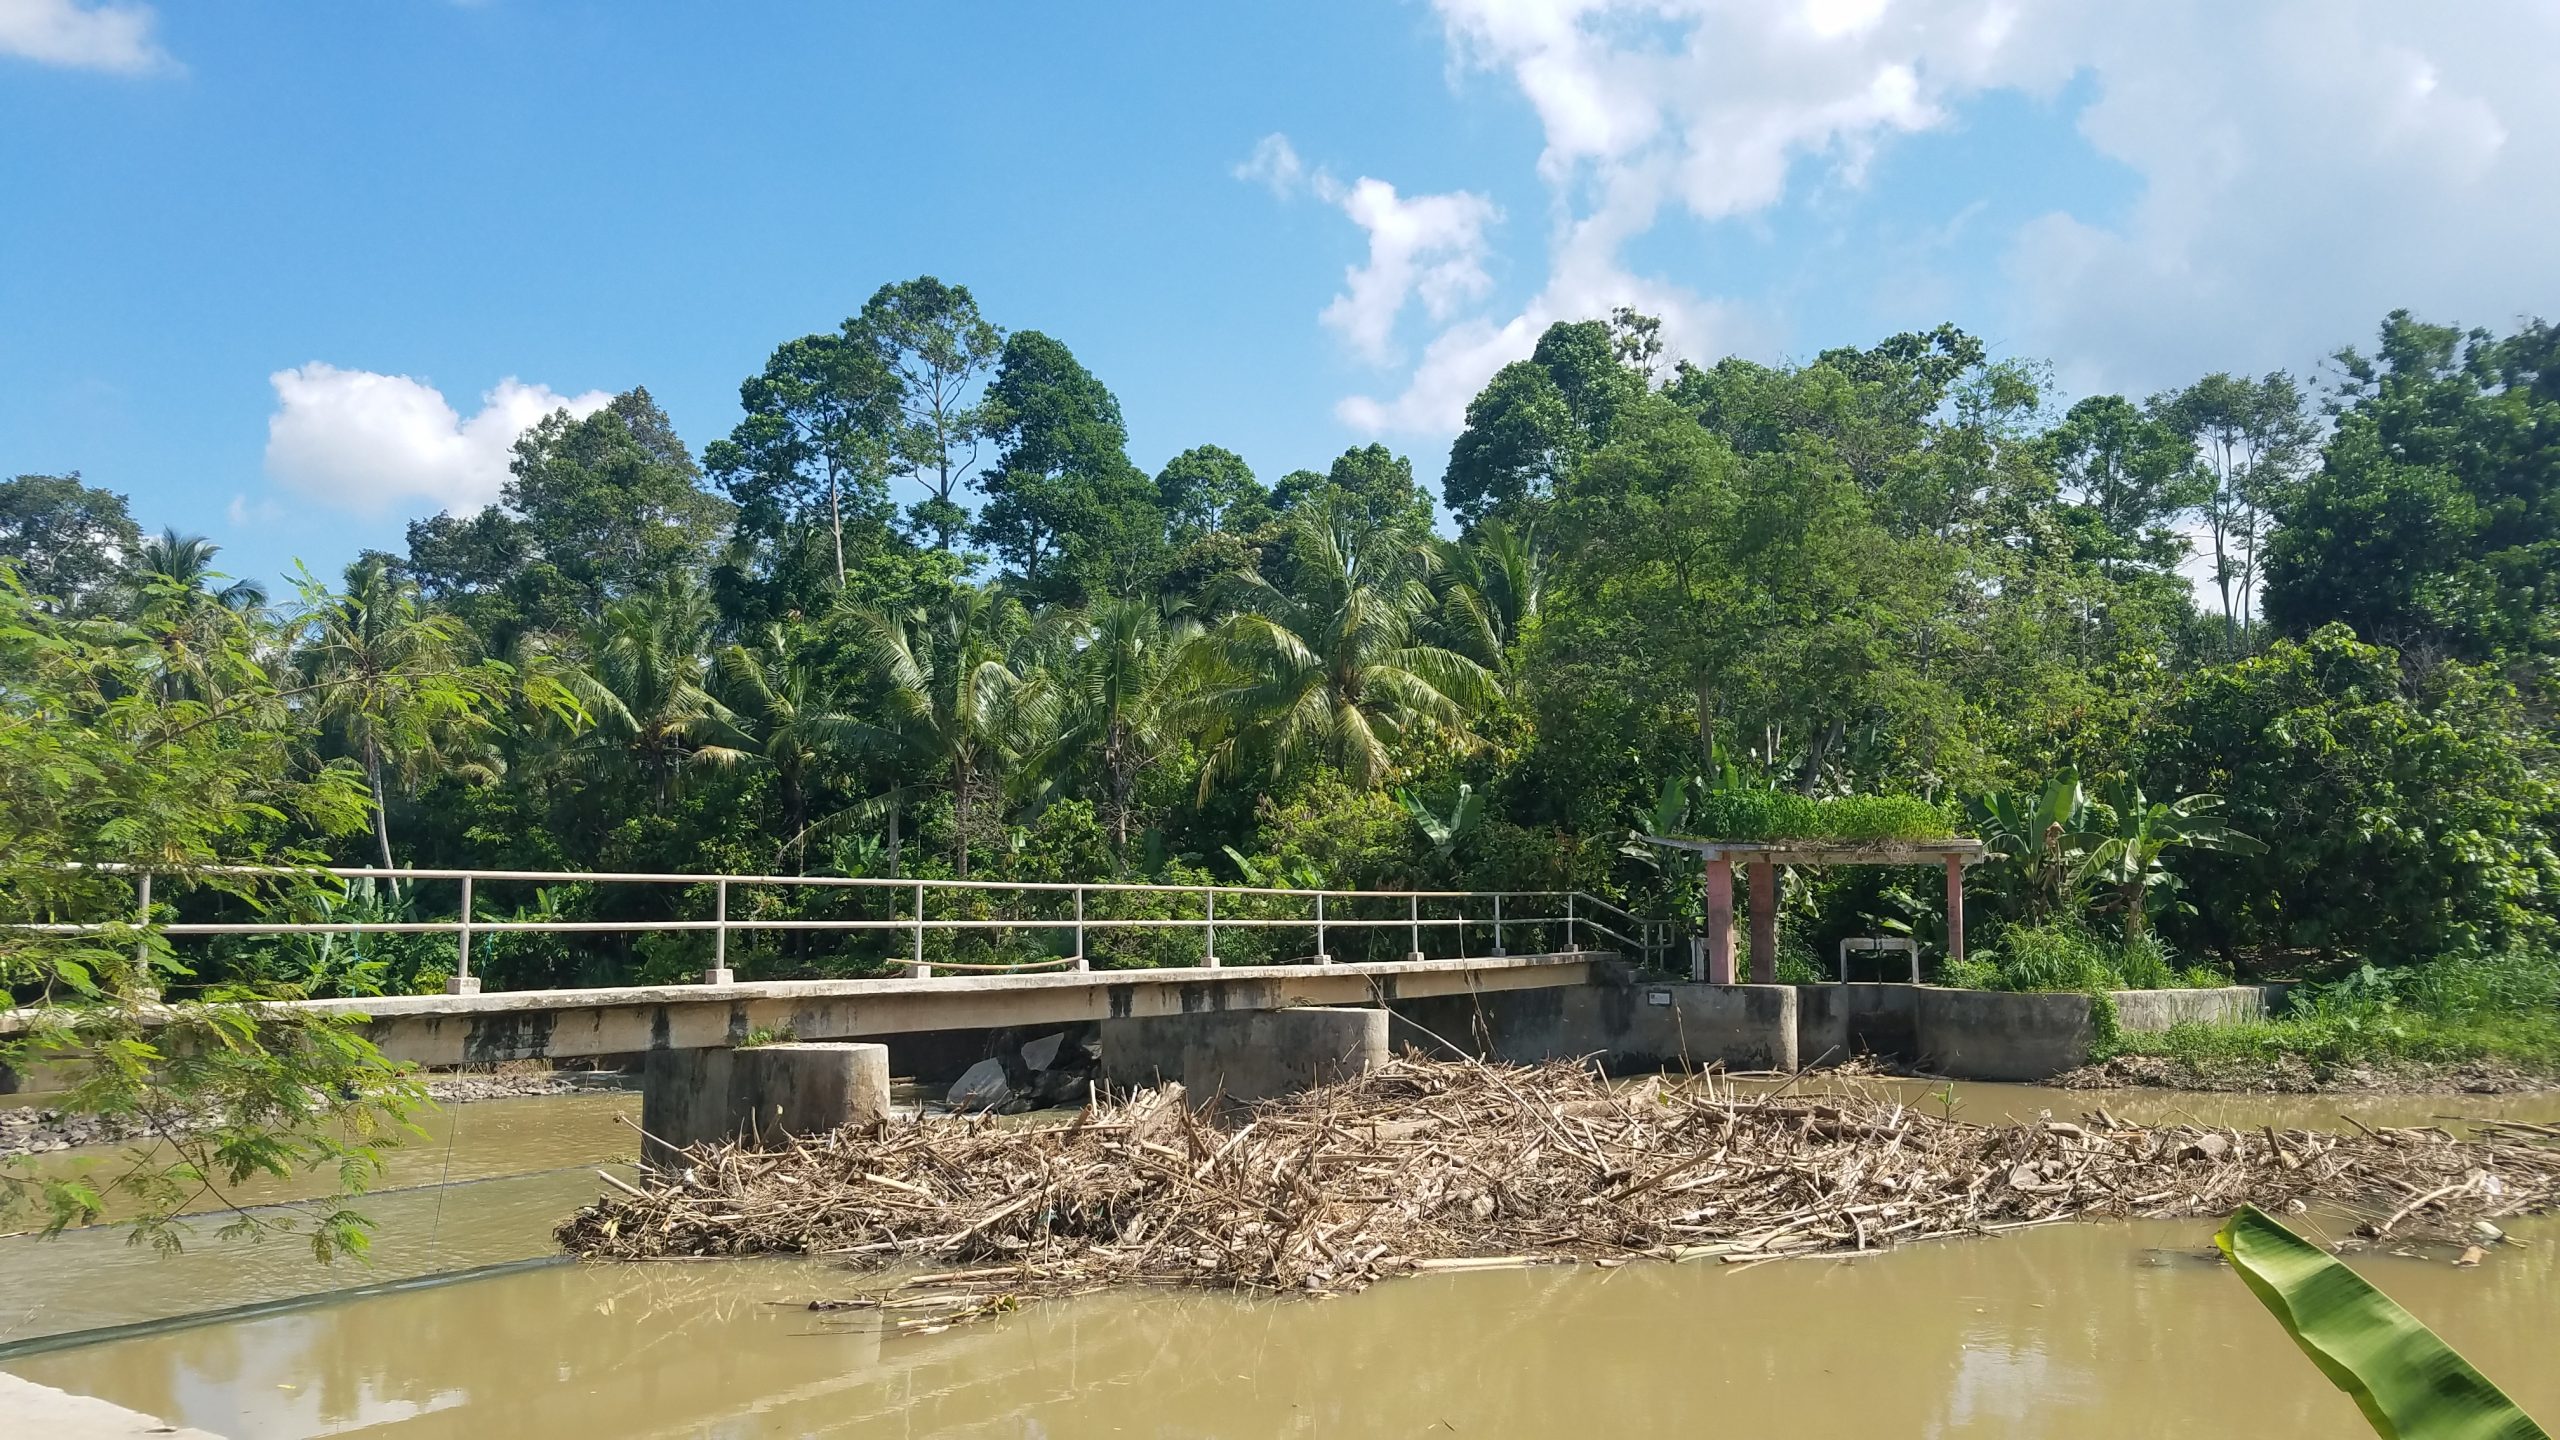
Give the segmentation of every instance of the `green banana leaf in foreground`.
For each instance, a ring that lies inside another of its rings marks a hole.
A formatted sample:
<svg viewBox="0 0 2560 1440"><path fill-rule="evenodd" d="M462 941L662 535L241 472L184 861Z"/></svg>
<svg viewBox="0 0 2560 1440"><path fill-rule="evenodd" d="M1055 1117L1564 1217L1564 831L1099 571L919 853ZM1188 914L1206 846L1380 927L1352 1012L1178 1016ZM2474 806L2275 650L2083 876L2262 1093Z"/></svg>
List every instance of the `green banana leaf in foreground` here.
<svg viewBox="0 0 2560 1440"><path fill-rule="evenodd" d="M2422 1322L2326 1252L2255 1208L2243 1205L2215 1237L2218 1246L2250 1288L2330 1380L2354 1399L2377 1433L2392 1440L2551 1440L2544 1430Z"/></svg>

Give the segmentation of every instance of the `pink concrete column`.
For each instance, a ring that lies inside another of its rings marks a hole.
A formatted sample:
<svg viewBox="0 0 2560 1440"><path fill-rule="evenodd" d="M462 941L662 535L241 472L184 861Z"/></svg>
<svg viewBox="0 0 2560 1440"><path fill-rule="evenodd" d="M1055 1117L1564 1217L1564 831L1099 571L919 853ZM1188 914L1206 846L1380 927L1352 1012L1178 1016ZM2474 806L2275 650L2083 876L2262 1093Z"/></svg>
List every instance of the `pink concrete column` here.
<svg viewBox="0 0 2560 1440"><path fill-rule="evenodd" d="M1706 981L1715 984L1734 983L1735 955L1733 924L1732 864L1729 859L1718 857L1710 860L1706 868L1707 902Z"/></svg>
<svg viewBox="0 0 2560 1440"><path fill-rule="evenodd" d="M1751 910L1750 973L1752 983L1773 984L1776 980L1777 891L1775 865L1767 860L1755 860L1748 865Z"/></svg>
<svg viewBox="0 0 2560 1440"><path fill-rule="evenodd" d="M1964 927L1964 864L1961 857L1950 856L1945 860L1947 905L1946 952L1950 963L1963 960L1965 952Z"/></svg>

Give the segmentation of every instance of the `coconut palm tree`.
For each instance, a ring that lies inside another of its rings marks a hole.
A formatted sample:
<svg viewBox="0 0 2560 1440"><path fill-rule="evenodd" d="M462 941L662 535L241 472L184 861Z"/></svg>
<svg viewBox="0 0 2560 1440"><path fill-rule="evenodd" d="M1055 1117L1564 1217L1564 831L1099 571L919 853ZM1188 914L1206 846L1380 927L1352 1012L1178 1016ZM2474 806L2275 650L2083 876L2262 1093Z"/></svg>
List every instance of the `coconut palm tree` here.
<svg viewBox="0 0 2560 1440"><path fill-rule="evenodd" d="M1103 598L1083 612L1080 637L1060 666L1066 702L1062 747L1070 753L1090 753L1100 769L1105 793L1105 810L1116 850L1126 851L1134 811L1134 787L1147 768L1160 761L1180 736L1178 709L1187 682L1180 662L1185 648L1202 634L1196 621L1147 597Z"/></svg>
<svg viewBox="0 0 2560 1440"><path fill-rule="evenodd" d="M486 724L481 706L497 696L493 673L462 665L467 632L456 618L421 609L416 585L373 556L347 567L343 595L316 591L294 658L318 724L341 734L366 773L372 796L375 839L383 868L396 868L388 819L386 771L410 778L441 759L445 742Z"/></svg>
<svg viewBox="0 0 2560 1440"><path fill-rule="evenodd" d="M860 722L836 708L820 653L795 630L773 621L761 629L753 646L732 643L719 653L718 668L735 722L731 735L738 747L758 754L774 771L783 812L783 854L803 848L814 825L807 812L812 783L826 766L850 759L864 734Z"/></svg>
<svg viewBox="0 0 2560 1440"><path fill-rule="evenodd" d="M1178 710L1201 725L1211 747L1201 789L1239 768L1248 750L1267 757L1273 774L1302 758L1332 762L1357 783L1376 786L1394 770L1393 743L1426 730L1466 739L1468 714L1496 698L1500 687L1485 666L1446 648L1416 642L1416 630L1434 606L1427 580L1434 558L1427 542L1396 528L1363 528L1319 505L1296 515L1286 537L1292 583L1286 591L1254 573L1237 576L1229 599L1236 611L1192 646L1195 692Z"/></svg>
<svg viewBox="0 0 2560 1440"><path fill-rule="evenodd" d="M261 620L267 596L262 586L243 580L212 588L222 577L210 568L220 547L209 540L168 529L142 543L129 561L123 583L130 589L133 618L156 641L155 683L163 698L175 701L210 701L249 678L237 673L238 662L251 659L262 671L274 658L261 637L242 644L241 628Z"/></svg>
<svg viewBox="0 0 2560 1440"><path fill-rule="evenodd" d="M857 645L883 685L883 718L862 728L862 744L899 778L868 807L887 819L893 872L900 845L900 816L906 802L936 775L953 798L955 827L953 864L958 878L968 878L970 845L1030 756L1056 731L1057 688L1029 652L1039 636L1020 603L996 590L963 587L938 604L897 613L857 607L844 613Z"/></svg>
<svg viewBox="0 0 2560 1440"><path fill-rule="evenodd" d="M132 583L147 603L153 593L185 600L192 596L238 613L262 607L268 598L265 588L253 580L239 579L214 589L213 581L228 579L212 569L212 562L222 547L204 537L182 535L173 528L165 528L160 535L144 540L134 555L131 566Z"/></svg>
<svg viewBox="0 0 2560 1440"><path fill-rule="evenodd" d="M663 808L684 770L735 764L748 757L744 748L717 743L719 737L737 733L737 718L709 692L710 662L706 653L717 614L708 592L690 577L677 576L611 605L579 635L580 664L562 668L559 679L595 722L585 749L592 763L634 767L651 782L653 803Z"/></svg>
<svg viewBox="0 0 2560 1440"><path fill-rule="evenodd" d="M1458 645L1472 657L1495 670L1507 670L1511 651L1527 624L1537 616L1543 598L1544 558L1536 546L1534 526L1516 530L1500 519L1488 519L1479 525L1472 539L1464 542L1435 542L1447 579L1442 602L1443 616Z"/></svg>

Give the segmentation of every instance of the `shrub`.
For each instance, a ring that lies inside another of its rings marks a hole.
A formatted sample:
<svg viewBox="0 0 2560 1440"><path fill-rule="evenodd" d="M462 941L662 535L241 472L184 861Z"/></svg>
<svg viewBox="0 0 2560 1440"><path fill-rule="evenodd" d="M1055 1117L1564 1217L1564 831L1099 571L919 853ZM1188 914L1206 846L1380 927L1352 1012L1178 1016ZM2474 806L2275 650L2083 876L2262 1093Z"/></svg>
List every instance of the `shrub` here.
<svg viewBox="0 0 2560 1440"><path fill-rule="evenodd" d="M2220 974L2193 966L2181 972L2171 951L2155 936L2146 934L2129 940L2092 931L2075 923L2058 922L2035 926L2013 925L2000 934L1995 945L1954 965L1941 965L1940 983L1956 987L2016 991L2104 991L2120 989L2161 989L2226 983Z"/></svg>
<svg viewBox="0 0 2560 1440"><path fill-rule="evenodd" d="M1702 836L1735 841L1796 840L1848 842L1852 843L1943 839L1955 833L1949 812L1927 801L1908 795L1856 795L1819 799L1783 790L1735 788L1712 790L1702 797L1689 820L1689 829Z"/></svg>

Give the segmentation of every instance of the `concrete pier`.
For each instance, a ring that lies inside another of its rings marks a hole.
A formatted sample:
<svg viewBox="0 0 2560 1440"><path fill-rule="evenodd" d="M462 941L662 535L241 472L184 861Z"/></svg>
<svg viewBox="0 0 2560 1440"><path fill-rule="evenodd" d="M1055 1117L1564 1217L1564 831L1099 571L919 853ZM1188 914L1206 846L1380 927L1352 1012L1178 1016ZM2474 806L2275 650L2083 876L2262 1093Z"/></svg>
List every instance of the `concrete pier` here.
<svg viewBox="0 0 2560 1440"><path fill-rule="evenodd" d="M874 1043L782 1043L739 1049L717 1048L651 1051L643 1084L643 1162L666 1165L685 1147L702 1142L815 1134L847 1125L878 1125L888 1119L890 1084L887 1046Z"/></svg>
<svg viewBox="0 0 2560 1440"><path fill-rule="evenodd" d="M1131 1090L1176 1080L1198 1099L1218 1095L1239 1103L1270 1098L1356 1075L1383 1061L1389 1053L1389 1013L1383 1009L1303 1007L1259 1012L1210 1012L1103 1020L1100 1032L1103 1081L1113 1090Z"/></svg>

